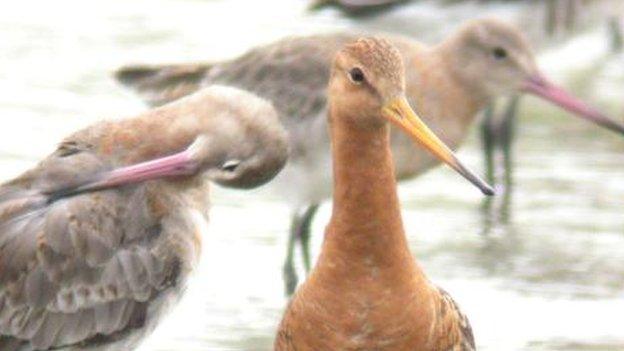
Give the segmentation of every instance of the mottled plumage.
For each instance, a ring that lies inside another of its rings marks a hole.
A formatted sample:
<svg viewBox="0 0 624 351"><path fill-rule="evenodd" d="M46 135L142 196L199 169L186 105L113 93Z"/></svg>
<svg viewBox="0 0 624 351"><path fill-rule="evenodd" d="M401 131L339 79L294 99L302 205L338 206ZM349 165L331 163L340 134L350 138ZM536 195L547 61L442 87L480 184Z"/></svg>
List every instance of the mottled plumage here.
<svg viewBox="0 0 624 351"><path fill-rule="evenodd" d="M229 88L211 87L181 100L130 119L96 124L65 139L56 151L31 170L0 187L0 351L56 350L131 350L152 330L168 307L177 301L184 288L188 276L198 262L201 245L201 228L208 215L208 179L235 187L252 187L269 181L285 163L287 152L286 137L270 104L254 96ZM113 169L164 157L184 150L200 138L210 139L209 146L193 150L198 157L190 163L191 170L178 177L139 182L133 180L98 191L71 192L81 186L85 189L106 179ZM241 172L221 169L224 162L233 159L240 161Z"/></svg>
<svg viewBox="0 0 624 351"><path fill-rule="evenodd" d="M473 333L472 327L466 315L462 313L462 312L458 305L448 292L443 289L438 287L438 292L441 297L440 302L440 308L439 313L444 317L447 313L451 313L451 318L457 322L451 325L451 329L448 333L449 336L454 335L454 337L460 340L460 342L456 343L450 351L472 351L476 350L475 339Z"/></svg>

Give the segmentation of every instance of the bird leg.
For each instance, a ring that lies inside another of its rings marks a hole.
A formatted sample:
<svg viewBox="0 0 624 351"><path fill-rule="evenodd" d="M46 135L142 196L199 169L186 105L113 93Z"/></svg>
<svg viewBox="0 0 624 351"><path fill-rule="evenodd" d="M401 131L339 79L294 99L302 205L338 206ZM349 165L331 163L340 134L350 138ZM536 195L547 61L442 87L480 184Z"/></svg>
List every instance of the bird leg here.
<svg viewBox="0 0 624 351"><path fill-rule="evenodd" d="M294 258L295 244L299 241L301 246L304 265L307 274L310 269L309 241L310 237L310 226L313 218L319 206L318 204L312 204L305 208L305 211L296 211L292 218L288 241L286 258L283 267L283 277L285 285L285 290L286 296L291 296L294 292L298 283L298 277L294 262Z"/></svg>
<svg viewBox="0 0 624 351"><path fill-rule="evenodd" d="M503 204L502 202L501 214L505 220L507 220L511 199L513 184L513 170L514 166L513 157L513 144L515 136L516 121L520 97L516 95L510 98L504 112L500 130L500 142L502 150L504 178L504 186L505 190L502 198Z"/></svg>
<svg viewBox="0 0 624 351"><path fill-rule="evenodd" d="M493 185L495 180L494 177L495 173L494 166L495 132L495 125L493 116L494 114L494 107L490 105L484 110L484 117L481 126L481 138L484 155L485 168L485 177L487 182ZM490 199L486 197L485 200Z"/></svg>
<svg viewBox="0 0 624 351"><path fill-rule="evenodd" d="M306 274L310 272L311 268L310 244L311 232L311 227L313 219L319 207L319 204L311 204L306 210L301 218L301 221L299 229L299 235L302 257L303 262Z"/></svg>
<svg viewBox="0 0 624 351"><path fill-rule="evenodd" d="M294 292L298 283L298 278L296 270L294 264L294 251L295 243L297 238L296 231L299 216L295 213L292 218L291 225L288 238L286 258L283 267L282 271L285 287L285 292L286 296L291 296Z"/></svg>
<svg viewBox="0 0 624 351"><path fill-rule="evenodd" d="M616 14L609 19L608 23L608 27L611 39L610 38L612 52L615 53L621 52L624 47L624 36L623 31L624 31L621 19Z"/></svg>
<svg viewBox="0 0 624 351"><path fill-rule="evenodd" d="M513 154L512 150L515 137L516 119L519 100L519 96L512 96L509 100L505 109L501 123L500 132L500 145L503 157L504 175L504 184L506 189L511 189L513 182Z"/></svg>
<svg viewBox="0 0 624 351"><path fill-rule="evenodd" d="M486 182L496 187L495 180L495 162L494 162L496 138L496 129L494 115L494 107L492 103L486 107L481 125L481 136L482 148L484 153L485 173ZM485 197L483 200L481 209L485 219L486 224L483 227L487 228L491 227L491 212L494 198L490 197ZM483 231L488 232L489 228Z"/></svg>
<svg viewBox="0 0 624 351"><path fill-rule="evenodd" d="M493 220L492 216L499 217L506 221L510 202L513 183L513 154L512 149L514 137L515 123L519 98L516 95L507 102L500 118L498 116L497 110L494 102L488 106L484 112L484 117L481 127L482 144L484 153L486 171L486 180L491 184L500 184L503 191L501 203L501 207L497 209L496 214L491 213L496 199L490 198L485 198L482 207L482 212L484 213L486 221L485 226L485 232L489 231ZM502 165L503 179L499 180L497 163L499 152L502 159Z"/></svg>
<svg viewBox="0 0 624 351"><path fill-rule="evenodd" d="M553 37L557 29L557 4L556 0L546 0L546 11L545 24L544 26L548 35Z"/></svg>

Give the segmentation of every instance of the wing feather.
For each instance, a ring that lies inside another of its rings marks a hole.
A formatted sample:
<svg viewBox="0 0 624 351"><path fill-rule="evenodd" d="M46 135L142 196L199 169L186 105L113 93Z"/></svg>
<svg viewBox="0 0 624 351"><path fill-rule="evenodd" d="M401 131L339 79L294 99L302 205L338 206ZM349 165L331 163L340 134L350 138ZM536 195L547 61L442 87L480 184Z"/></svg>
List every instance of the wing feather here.
<svg viewBox="0 0 624 351"><path fill-rule="evenodd" d="M171 268L165 270L172 258L162 254L161 241L153 239L164 231L160 219L152 218L146 204L144 187L119 191L105 191L77 196L48 203L32 200L45 193L43 189L55 188L63 178L59 167L51 174L46 173L41 165L17 179L0 187L0 348L4 351L62 348L92 340L99 342L116 339L144 322L148 303L168 287L163 282L175 281ZM55 162L77 162L71 158L89 159L83 151L51 156ZM34 203L38 209L34 215L22 216L31 212ZM91 170L103 166L99 163L87 165ZM49 164L50 158L41 164Z"/></svg>
<svg viewBox="0 0 624 351"><path fill-rule="evenodd" d="M439 308L441 317L439 325L444 336L441 340L444 340L450 344L448 351L475 351L476 349L472 327L466 315L461 310L456 302L449 293L443 289L438 287L437 289L441 298Z"/></svg>
<svg viewBox="0 0 624 351"><path fill-rule="evenodd" d="M211 64L180 64L176 65L163 65L155 66L139 65L123 67L115 72L115 78L122 84L135 90L148 105L153 106L160 106L183 97L192 93L199 89L202 78L210 68Z"/></svg>
<svg viewBox="0 0 624 351"><path fill-rule="evenodd" d="M335 34L289 38L256 48L233 60L219 62L150 66L140 65L123 67L115 73L115 77L121 84L134 90L142 97L145 102L152 106L175 100L208 85L215 84L231 85L254 93L273 102L278 111L285 117L290 117L296 120L315 117L324 110L326 103L325 91L329 78L331 63L336 52L346 43L358 37L339 33Z"/></svg>

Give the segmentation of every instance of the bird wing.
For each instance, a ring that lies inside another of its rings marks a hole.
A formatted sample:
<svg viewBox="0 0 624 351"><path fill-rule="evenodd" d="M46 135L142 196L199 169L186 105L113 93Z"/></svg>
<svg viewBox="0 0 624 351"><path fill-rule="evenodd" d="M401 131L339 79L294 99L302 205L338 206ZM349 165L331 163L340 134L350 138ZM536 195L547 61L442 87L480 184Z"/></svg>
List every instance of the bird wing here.
<svg viewBox="0 0 624 351"><path fill-rule="evenodd" d="M311 117L315 117L326 109L326 89L328 84L332 60L338 50L346 43L355 37L344 34L332 34L315 36L287 38L274 43L256 48L234 60L215 65L208 73L204 79L203 84L219 84L232 85L254 93L273 102L282 117L298 121Z"/></svg>
<svg viewBox="0 0 624 351"><path fill-rule="evenodd" d="M326 126L326 115L327 103L326 90L329 79L331 63L337 51L346 43L356 39L355 35L337 33L333 34L288 38L255 48L235 59L223 62L185 65L145 66L131 66L123 68L117 72L116 77L120 83L135 90L151 106L174 100L204 86L218 84L236 87L253 93L272 102L279 114L281 122L289 131L291 142L291 159L297 159L299 155L310 149L306 143L317 144L318 139L327 139Z"/></svg>
<svg viewBox="0 0 624 351"><path fill-rule="evenodd" d="M117 81L123 85L135 90L146 103L150 106L160 106L178 99L197 91L200 87L201 81L210 68L212 64L195 63L197 64L177 64L155 65L131 65L120 68L114 74Z"/></svg>
<svg viewBox="0 0 624 351"><path fill-rule="evenodd" d="M136 192L144 191L144 187L122 191L105 191L66 198L49 203L41 190L58 185L60 179L72 178L72 169L89 170L103 167L91 153L76 145L81 151L66 153L73 146L65 145L35 168L22 176L0 187L0 350L6 351L54 348L88 342L108 342L143 324L149 302L174 281L177 274L175 266L165 262L166 256L153 240L164 229L144 209L143 197Z"/></svg>
<svg viewBox="0 0 624 351"><path fill-rule="evenodd" d="M326 88L329 78L331 63L335 54L343 45L358 36L343 34L329 34L316 36L287 38L273 43L255 48L235 59L216 63L187 64L154 66L127 66L117 71L115 77L120 83L137 91L148 104L161 103L174 100L207 85L216 84L230 85L252 92L273 102L281 115L304 118L322 111L326 103Z"/></svg>
<svg viewBox="0 0 624 351"><path fill-rule="evenodd" d="M441 288L436 287L439 293L440 298L438 307L439 315L437 332L439 336L437 340L441 345L437 349L451 351L475 351L476 349L472 327L466 315L462 313L461 309L448 292Z"/></svg>

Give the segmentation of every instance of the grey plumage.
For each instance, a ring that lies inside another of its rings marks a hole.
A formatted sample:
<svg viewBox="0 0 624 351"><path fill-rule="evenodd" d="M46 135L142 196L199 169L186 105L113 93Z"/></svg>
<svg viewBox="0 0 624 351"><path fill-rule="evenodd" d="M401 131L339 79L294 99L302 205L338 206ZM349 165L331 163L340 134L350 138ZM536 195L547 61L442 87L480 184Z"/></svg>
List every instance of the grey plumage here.
<svg viewBox="0 0 624 351"><path fill-rule="evenodd" d="M145 302L156 303L172 290L182 289L183 281L180 269L163 269L189 257L178 257L165 247L171 241L185 238L184 231L193 232L191 219L181 210L161 220L136 210L147 207L143 186L120 194L113 190L61 200L54 203L35 215L2 227L0 250L0 349L8 351L17 350L44 350L63 347L69 350L78 349L77 343L91 344L98 338L97 344L110 341L137 328L147 328L143 323L155 316L147 316ZM187 252L199 249L186 240L179 240ZM130 229L132 222L144 223L145 228ZM173 220L184 223L186 228L173 228ZM164 227L155 233L148 229L158 225ZM187 273L193 266L189 263L182 269ZM20 345L14 339L24 340Z"/></svg>
<svg viewBox="0 0 624 351"><path fill-rule="evenodd" d="M329 67L336 52L346 43L356 39L357 35L338 34L329 36L318 36L287 38L275 43L255 48L238 58L226 62L155 66L130 66L119 70L115 77L122 83L138 92L142 99L151 106L158 106L177 99L195 91L201 87L213 84L222 84L250 91L272 102L279 113L281 121L291 133L295 131L309 131L309 126L317 119L324 122L326 105L326 89L329 78ZM290 137L294 159L298 152L304 152L303 145L298 145L303 138Z"/></svg>
<svg viewBox="0 0 624 351"><path fill-rule="evenodd" d="M285 133L278 124L275 112L269 104L252 95L231 89L214 87L133 119L98 124L70 136L49 156L33 169L0 187L0 351L58 350L131 350L154 328L169 305L177 301L184 289L187 276L197 263L201 247L198 221L208 219L208 178L233 187L255 187L271 179L285 163L287 152ZM200 135L212 141L194 150L198 167L196 174L178 179L158 179L77 194L67 190L98 180L115 168L173 153L185 148ZM224 156L235 158L241 165L235 170L221 171ZM186 108L193 108L194 114L188 114ZM154 123L164 124L159 130Z"/></svg>

